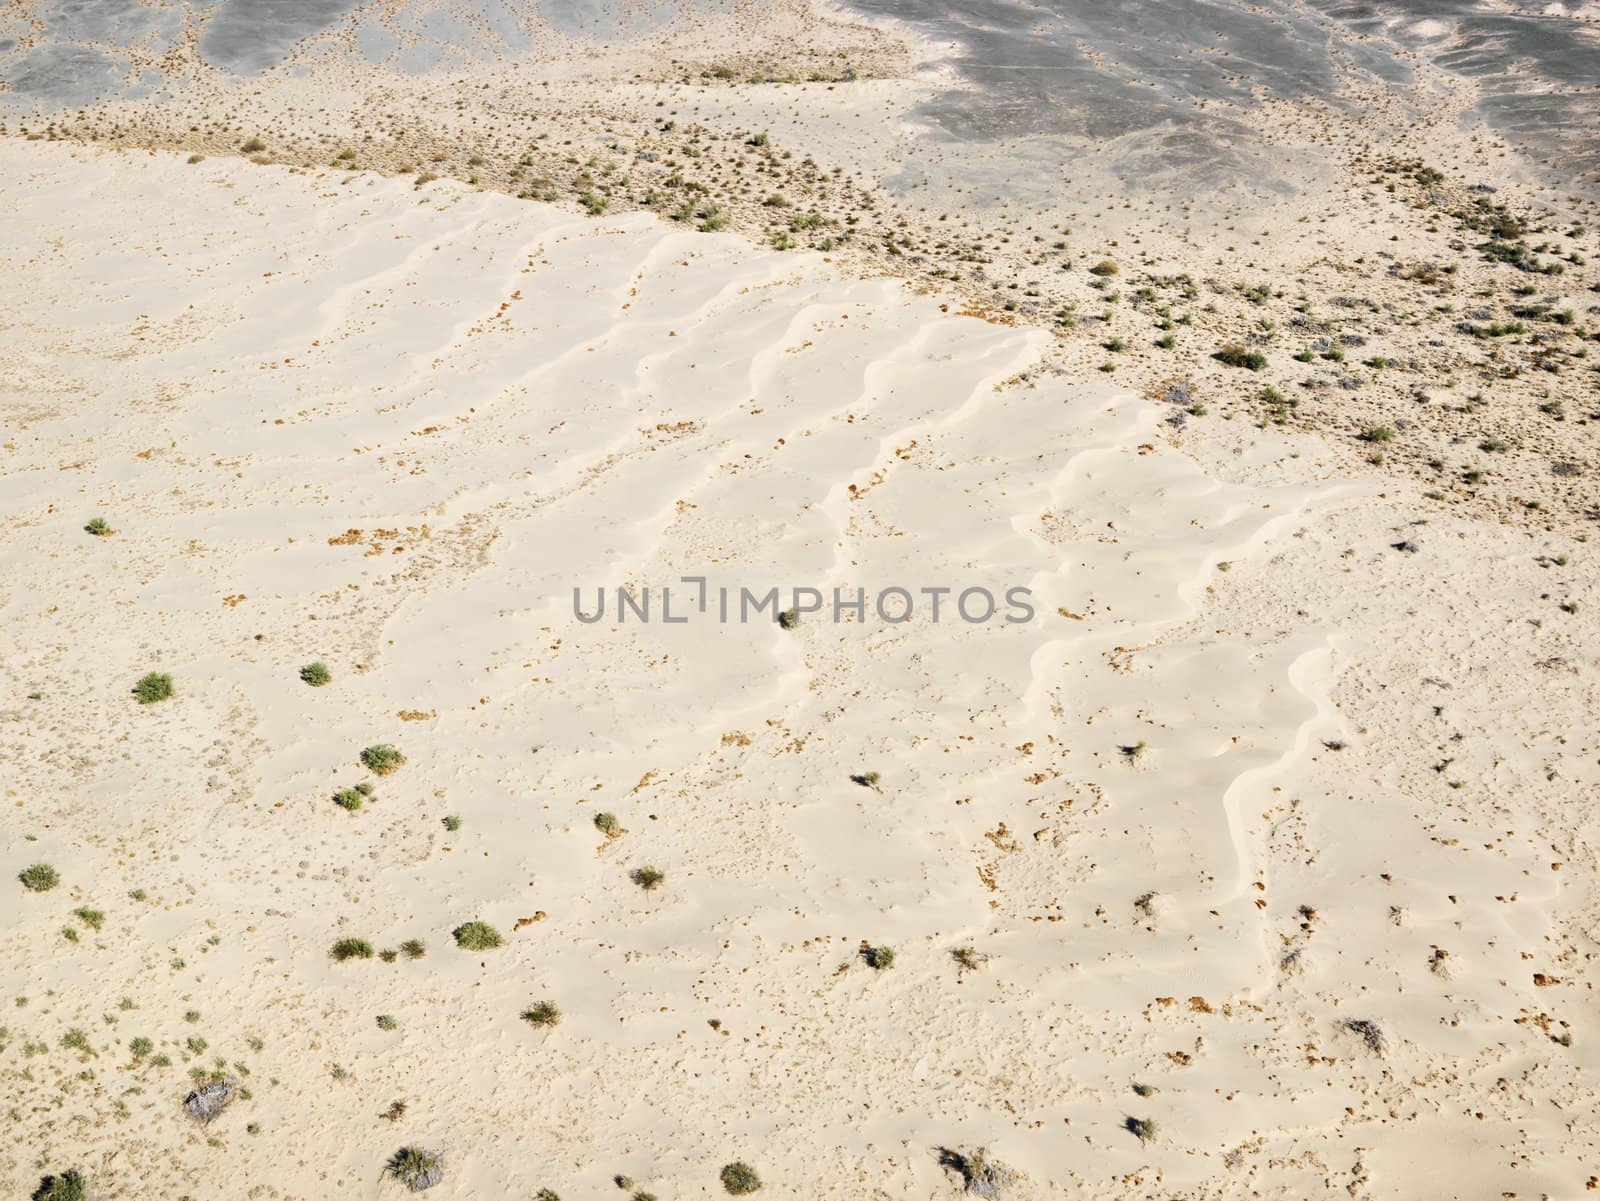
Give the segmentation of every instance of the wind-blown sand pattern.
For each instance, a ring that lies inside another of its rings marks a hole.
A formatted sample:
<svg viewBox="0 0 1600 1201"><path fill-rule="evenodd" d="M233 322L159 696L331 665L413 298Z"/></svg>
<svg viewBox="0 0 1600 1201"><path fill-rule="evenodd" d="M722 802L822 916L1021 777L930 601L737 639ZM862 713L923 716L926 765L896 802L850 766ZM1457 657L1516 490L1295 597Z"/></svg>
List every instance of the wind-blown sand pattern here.
<svg viewBox="0 0 1600 1201"><path fill-rule="evenodd" d="M1314 447L1267 432L1176 451L1158 437L1168 409L1061 369L1043 331L979 320L890 280L849 280L819 255L780 255L634 213L597 219L458 186L12 141L2 142L4 376L5 874L49 861L63 880L2 910L8 1127L0 1192L24 1195L44 1172L80 1166L107 1198L398 1196L381 1165L407 1143L444 1154L438 1197L608 1196L618 1175L663 1198L721 1195L720 1165L748 1160L777 1197L946 1197L960 1190L938 1149L987 1149L1017 1173L1007 1197L1576 1196L1594 1181L1596 1051L1587 1036L1596 868L1594 567L1573 537L1420 514L1412 485L1332 480ZM572 588L674 586L684 574L750 587L1031 586L1037 622L579 623ZM193 1069L239 1080L241 1097L204 1128L183 1114ZM475 918L495 925L505 946L458 950L450 932ZM172 673L173 698L139 706L128 690L148 670ZM427 955L332 961L344 937ZM398 746L405 765L377 779L357 759L373 743ZM375 793L351 813L331 797L365 778ZM548 998L564 1016L541 1029L519 1015ZM892 947L894 967L874 971L861 945ZM333 680L309 689L296 673L316 660ZM629 874L649 865L666 878L647 892Z"/></svg>

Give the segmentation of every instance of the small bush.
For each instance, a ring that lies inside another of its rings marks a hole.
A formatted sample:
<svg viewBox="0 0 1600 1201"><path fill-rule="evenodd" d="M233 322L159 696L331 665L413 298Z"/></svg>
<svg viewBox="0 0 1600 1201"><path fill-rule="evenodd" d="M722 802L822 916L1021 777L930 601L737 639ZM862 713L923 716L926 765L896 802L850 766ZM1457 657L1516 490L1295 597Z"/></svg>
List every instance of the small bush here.
<svg viewBox="0 0 1600 1201"><path fill-rule="evenodd" d="M1153 1119L1130 1117L1124 1121L1124 1128L1138 1138L1141 1143L1153 1141L1159 1133L1159 1126Z"/></svg>
<svg viewBox="0 0 1600 1201"><path fill-rule="evenodd" d="M536 1027L543 1028L552 1027L559 1024L562 1019L562 1013L558 1006L553 1002L546 1000L532 1005L521 1014L521 1019Z"/></svg>
<svg viewBox="0 0 1600 1201"><path fill-rule="evenodd" d="M89 521L84 528L86 532L98 537L105 537L114 532L104 518L97 516Z"/></svg>
<svg viewBox="0 0 1600 1201"><path fill-rule="evenodd" d="M240 149L243 153L250 154L258 153L266 149L266 145L259 137L252 137L242 143Z"/></svg>
<svg viewBox="0 0 1600 1201"><path fill-rule="evenodd" d="M418 1146L409 1146L401 1149L392 1157L386 1166L387 1173L397 1179L412 1191L423 1191L439 1183L443 1176L443 1165L442 1156Z"/></svg>
<svg viewBox="0 0 1600 1201"><path fill-rule="evenodd" d="M861 949L861 957L872 968L879 971L892 968L895 962L895 952L889 946L866 946Z"/></svg>
<svg viewBox="0 0 1600 1201"><path fill-rule="evenodd" d="M405 756L390 744L377 744L363 749L360 757L362 764L378 776L384 776L393 772L406 762Z"/></svg>
<svg viewBox="0 0 1600 1201"><path fill-rule="evenodd" d="M631 878L634 883L646 891L654 891L664 883L665 877L664 873L651 866L645 866L634 870L631 874Z"/></svg>
<svg viewBox="0 0 1600 1201"><path fill-rule="evenodd" d="M1119 275L1120 268L1114 261L1107 259L1099 262L1089 269L1091 274L1103 278Z"/></svg>
<svg viewBox="0 0 1600 1201"><path fill-rule="evenodd" d="M132 690L140 704L151 704L170 698L173 693L172 677L167 673L150 672L140 679Z"/></svg>
<svg viewBox="0 0 1600 1201"><path fill-rule="evenodd" d="M462 825L462 821L459 816L452 815L442 818L442 824L448 832L455 832L459 831Z"/></svg>
<svg viewBox="0 0 1600 1201"><path fill-rule="evenodd" d="M80 907L73 910L73 914L85 925L97 931L102 928L104 921L104 915L102 911L86 907Z"/></svg>
<svg viewBox="0 0 1600 1201"><path fill-rule="evenodd" d="M480 951L498 947L504 945L504 939L491 924L475 920L456 927L452 933L458 947L472 951Z"/></svg>
<svg viewBox="0 0 1600 1201"><path fill-rule="evenodd" d="M420 960L426 956L426 947L423 940L413 938L405 941L400 945L400 950L409 960Z"/></svg>
<svg viewBox="0 0 1600 1201"><path fill-rule="evenodd" d="M742 1162L734 1162L726 1165L721 1169L720 1178L724 1188L730 1195L744 1195L756 1192L762 1187L762 1183L755 1169L749 1165Z"/></svg>
<svg viewBox="0 0 1600 1201"><path fill-rule="evenodd" d="M42 1178L38 1188L33 1192L31 1201L88 1201L87 1179L77 1170L70 1170L59 1175L48 1175Z"/></svg>
<svg viewBox="0 0 1600 1201"><path fill-rule="evenodd" d="M49 864L39 863L25 868L19 875L19 879L25 888L34 892L42 892L51 890L59 884L59 875L55 868Z"/></svg>
<svg viewBox="0 0 1600 1201"><path fill-rule="evenodd" d="M335 792L332 798L335 804L352 813L360 809L364 800L364 794L354 788L345 788Z"/></svg>
<svg viewBox="0 0 1600 1201"><path fill-rule="evenodd" d="M303 682L312 687L322 687L331 681L331 672L322 662L313 662L302 667L299 672L299 677Z"/></svg>
<svg viewBox="0 0 1600 1201"><path fill-rule="evenodd" d="M947 1148L940 1148L939 1159L941 1165L957 1173L961 1178L964 1192L991 1201L995 1201L1016 1181L1017 1173L991 1156L985 1148L963 1153Z"/></svg>
<svg viewBox="0 0 1600 1201"><path fill-rule="evenodd" d="M1237 344L1229 344L1220 348L1213 356L1216 360L1229 366L1257 371L1267 366L1267 359L1261 352L1249 349Z"/></svg>
<svg viewBox="0 0 1600 1201"><path fill-rule="evenodd" d="M860 786L880 791L881 775L875 770L850 775L850 780Z"/></svg>
<svg viewBox="0 0 1600 1201"><path fill-rule="evenodd" d="M1371 443L1387 443L1393 441L1393 430L1385 426L1368 426L1361 435L1362 440Z"/></svg>
<svg viewBox="0 0 1600 1201"><path fill-rule="evenodd" d="M593 822L596 828L609 838L616 837L623 831L619 820L614 813L603 812L595 815Z"/></svg>
<svg viewBox="0 0 1600 1201"><path fill-rule="evenodd" d="M396 1018L391 1015L385 1014L381 1014L376 1016L376 1024L380 1030L391 1031L397 1028L398 1022Z"/></svg>
<svg viewBox="0 0 1600 1201"><path fill-rule="evenodd" d="M344 938L335 942L330 949L329 955L337 962L343 962L352 959L370 959L376 953L368 940L357 938Z"/></svg>
<svg viewBox="0 0 1600 1201"><path fill-rule="evenodd" d="M146 1057L153 1052L153 1043L148 1037L136 1037L129 1042L129 1052L138 1060Z"/></svg>

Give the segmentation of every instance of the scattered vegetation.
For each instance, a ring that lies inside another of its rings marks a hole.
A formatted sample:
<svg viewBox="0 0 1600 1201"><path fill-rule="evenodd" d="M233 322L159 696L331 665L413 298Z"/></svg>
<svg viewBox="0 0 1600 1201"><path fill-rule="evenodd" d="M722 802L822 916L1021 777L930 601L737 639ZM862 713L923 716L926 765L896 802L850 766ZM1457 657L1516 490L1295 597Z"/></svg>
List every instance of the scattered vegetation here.
<svg viewBox="0 0 1600 1201"><path fill-rule="evenodd" d="M443 1177L443 1160L439 1154L418 1146L402 1147L386 1164L386 1172L414 1192L423 1191L439 1183Z"/></svg>
<svg viewBox="0 0 1600 1201"><path fill-rule="evenodd" d="M734 1162L724 1165L720 1173L720 1180L726 1192L732 1195L745 1195L756 1192L763 1186L756 1169L742 1162Z"/></svg>
<svg viewBox="0 0 1600 1201"><path fill-rule="evenodd" d="M389 744L375 744L364 749L360 756L361 763L378 776L385 776L395 771L406 762L405 756L396 748Z"/></svg>
<svg viewBox="0 0 1600 1201"><path fill-rule="evenodd" d="M328 668L321 661L308 664L300 668L299 677L303 682L312 687L322 687L329 683L332 677Z"/></svg>
<svg viewBox="0 0 1600 1201"><path fill-rule="evenodd" d="M458 947L471 951L480 951L501 947L504 943L504 938L492 925L475 919L455 928L452 933Z"/></svg>
<svg viewBox="0 0 1600 1201"><path fill-rule="evenodd" d="M1124 1128L1138 1138L1141 1143L1153 1141L1157 1137L1159 1130L1158 1125L1153 1119L1130 1117L1125 1118Z"/></svg>
<svg viewBox="0 0 1600 1201"><path fill-rule="evenodd" d="M1263 369L1267 364L1267 357L1259 351L1247 348L1238 344L1227 344L1220 348L1212 357L1228 366L1256 371Z"/></svg>
<svg viewBox="0 0 1600 1201"><path fill-rule="evenodd" d="M893 949L887 946L880 946L866 945L860 951L861 958L873 969L879 971L892 968L895 962L895 953Z"/></svg>
<svg viewBox="0 0 1600 1201"><path fill-rule="evenodd" d="M645 891L653 891L659 888L665 881L665 874L652 866L643 866L631 872L630 877L635 884Z"/></svg>
<svg viewBox="0 0 1600 1201"><path fill-rule="evenodd" d="M25 888L34 892L44 892L56 888L61 878L53 866L43 863L36 863L24 869L18 877Z"/></svg>
<svg viewBox="0 0 1600 1201"><path fill-rule="evenodd" d="M172 677L166 673L150 672L140 679L132 691L140 704L145 705L154 703L170 698L173 694L173 686Z"/></svg>
<svg viewBox="0 0 1600 1201"><path fill-rule="evenodd" d="M351 937L341 939L335 942L330 949L329 956L337 962L342 962L352 959L370 959L375 953L372 944L364 939Z"/></svg>
<svg viewBox="0 0 1600 1201"><path fill-rule="evenodd" d="M547 1028L557 1026L562 1019L561 1009L553 1002L546 999L532 1005L521 1013L521 1019L537 1028Z"/></svg>
<svg viewBox="0 0 1600 1201"><path fill-rule="evenodd" d="M42 1178L40 1184L32 1194L31 1201L89 1201L86 1177L76 1170L69 1170L59 1175L48 1175Z"/></svg>
<svg viewBox="0 0 1600 1201"><path fill-rule="evenodd" d="M989 1155L985 1148L965 1153L947 1148L939 1148L939 1161L942 1166L956 1173L961 1179L964 1192L991 1201L995 1201L1017 1180L1015 1172Z"/></svg>

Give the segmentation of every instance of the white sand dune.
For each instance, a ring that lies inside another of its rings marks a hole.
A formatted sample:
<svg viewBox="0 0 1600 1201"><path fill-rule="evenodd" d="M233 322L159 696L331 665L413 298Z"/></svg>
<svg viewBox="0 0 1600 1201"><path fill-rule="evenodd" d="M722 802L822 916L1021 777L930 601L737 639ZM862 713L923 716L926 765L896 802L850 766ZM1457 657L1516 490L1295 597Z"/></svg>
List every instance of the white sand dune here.
<svg viewBox="0 0 1600 1201"><path fill-rule="evenodd" d="M1524 534L1467 526L1409 529L1403 501L1320 481L1268 448L1197 463L1160 442L1158 406L1050 368L1047 334L963 317L900 286L632 216L599 220L442 184L0 142L6 433L1 481L6 878L35 860L60 868L62 888L16 896L0 918L12 1051L3 1058L14 1117L0 1172L7 1196L76 1164L110 1197L380 1197L383 1159L412 1140L445 1153L444 1197L606 1196L619 1173L664 1198L716 1195L723 1162L749 1160L779 1197L942 1197L957 1190L936 1149L987 1147L1023 1175L1012 1196L1568 1196L1581 1184L1595 1052L1551 1041L1578 1012L1575 922L1593 897L1593 730L1594 654L1574 616L1532 597L1551 578ZM722 586L1032 588L1035 622L852 621L579 623L572 589L681 587L684 575ZM181 1115L186 1070L221 1059L252 1094L202 1133ZM357 813L331 803L379 741L408 757ZM422 960L330 962L339 937L427 941ZM506 947L458 951L450 931L473 917L495 924ZM149 669L173 674L175 697L140 707L128 690ZM103 909L104 927L62 939L76 906ZM863 940L895 948L895 967L876 972L857 955ZM518 1018L545 997L566 1015L547 1031ZM334 673L320 690L296 677L314 659ZM655 892L628 879L646 864L667 875ZM608 841L592 825L607 810L627 829ZM1130 1116L1160 1123L1150 1142L1123 1128ZM963 972L950 955L964 945L989 958ZM173 1062L130 1056L137 1035ZM57 1045L79 1027L95 1055Z"/></svg>

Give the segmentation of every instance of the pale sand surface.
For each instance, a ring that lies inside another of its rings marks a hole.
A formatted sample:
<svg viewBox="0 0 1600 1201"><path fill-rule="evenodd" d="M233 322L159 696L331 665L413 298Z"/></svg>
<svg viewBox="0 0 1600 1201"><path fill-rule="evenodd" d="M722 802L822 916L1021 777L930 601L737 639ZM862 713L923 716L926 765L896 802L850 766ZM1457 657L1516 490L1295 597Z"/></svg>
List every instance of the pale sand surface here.
<svg viewBox="0 0 1600 1201"><path fill-rule="evenodd" d="M1578 1197L1596 1169L1592 971L1596 858L1596 568L1579 538L1423 510L1418 484L1338 478L1315 439L1217 426L1180 453L1157 435L1169 411L1057 361L1047 333L959 315L891 280L852 281L815 254L781 255L635 213L597 219L456 184L0 141L0 376L5 377L0 557L3 971L0 1063L10 1134L0 1151L0 1193L26 1196L43 1172L80 1166L106 1198L401 1196L379 1169L407 1141L444 1153L443 1198L617 1197L616 1174L666 1199L720 1195L719 1166L747 1159L777 1197L940 1198L960 1191L937 1149L986 1147L1021 1174L1008 1197ZM573 585L669 585L686 573L750 586L1031 585L1036 624L581 625L570 612ZM204 1130L182 1115L189 1071L221 1062L251 1093ZM356 814L331 803L378 741L408 757ZM425 939L423 960L330 962L333 941ZM508 945L480 954L456 949L450 930L473 917L496 924ZM128 690L149 669L173 673L173 699L140 707ZM26 894L15 873L42 860L61 870L59 889ZM566 1017L539 1031L518 1014L547 997ZM861 961L862 940L895 948L891 970ZM312 659L333 670L325 689L296 678ZM667 874L648 894L628 874L646 864ZM627 830L607 841L592 824L606 810ZM1130 1116L1159 1123L1149 1142L1123 1128Z"/></svg>

